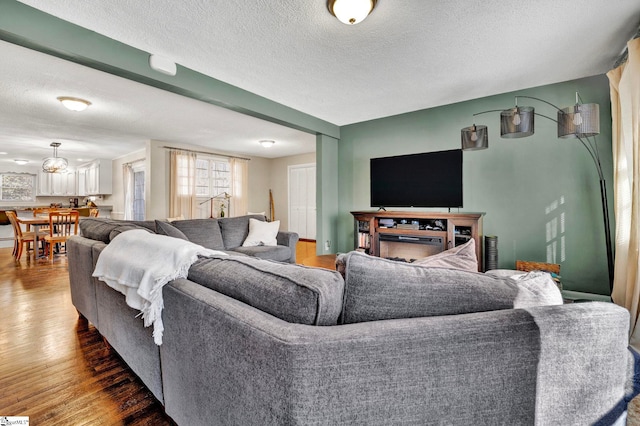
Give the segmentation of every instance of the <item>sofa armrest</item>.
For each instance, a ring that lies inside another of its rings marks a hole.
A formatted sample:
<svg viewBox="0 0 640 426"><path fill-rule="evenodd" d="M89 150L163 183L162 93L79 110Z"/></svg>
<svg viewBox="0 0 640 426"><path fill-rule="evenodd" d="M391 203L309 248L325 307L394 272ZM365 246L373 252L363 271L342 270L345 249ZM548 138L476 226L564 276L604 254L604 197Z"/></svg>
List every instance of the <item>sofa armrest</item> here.
<svg viewBox="0 0 640 426"><path fill-rule="evenodd" d="M294 232L283 231L279 231L276 237L277 243L278 245L287 246L289 247L291 252L291 256L288 263L296 263L296 246L299 239L299 235Z"/></svg>
<svg viewBox="0 0 640 426"><path fill-rule="evenodd" d="M408 423L425 424L437 419L444 424L594 424L623 398L627 371L628 311L615 305L598 302L495 311L449 316L378 321L335 326L317 327L288 323L188 280L177 280L165 288L165 335L161 350L166 412L179 424L233 423L238 424L281 424L285 418L289 424L392 424Z"/></svg>

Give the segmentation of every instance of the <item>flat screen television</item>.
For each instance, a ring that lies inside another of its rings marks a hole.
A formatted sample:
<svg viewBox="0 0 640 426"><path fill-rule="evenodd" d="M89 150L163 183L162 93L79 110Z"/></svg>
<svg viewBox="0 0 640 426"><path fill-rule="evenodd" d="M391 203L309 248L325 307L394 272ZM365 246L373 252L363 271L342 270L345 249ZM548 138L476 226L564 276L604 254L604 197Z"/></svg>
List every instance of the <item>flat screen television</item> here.
<svg viewBox="0 0 640 426"><path fill-rule="evenodd" d="M463 206L462 155L461 149L379 158L371 158L370 163L370 184L371 206L383 208L390 207L431 207L450 208Z"/></svg>

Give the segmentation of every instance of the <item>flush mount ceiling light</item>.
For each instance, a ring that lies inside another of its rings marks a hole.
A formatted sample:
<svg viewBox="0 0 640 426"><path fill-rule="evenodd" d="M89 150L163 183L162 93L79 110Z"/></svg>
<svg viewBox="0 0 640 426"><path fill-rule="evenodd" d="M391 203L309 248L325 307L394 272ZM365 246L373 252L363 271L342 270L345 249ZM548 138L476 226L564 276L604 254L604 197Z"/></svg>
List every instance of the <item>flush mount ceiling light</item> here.
<svg viewBox="0 0 640 426"><path fill-rule="evenodd" d="M275 143L275 141L271 140L262 140L258 142L265 148L269 148L272 147Z"/></svg>
<svg viewBox="0 0 640 426"><path fill-rule="evenodd" d="M85 110L89 106L91 105L91 102L80 98L70 97L58 97L57 99L68 109L72 111L77 111L77 112Z"/></svg>
<svg viewBox="0 0 640 426"><path fill-rule="evenodd" d="M353 25L361 22L369 15L376 5L376 0L329 0L327 4L330 12L340 21L348 25Z"/></svg>
<svg viewBox="0 0 640 426"><path fill-rule="evenodd" d="M57 148L62 144L58 142L53 142L49 145L53 148L53 157L49 157L44 159L42 166L43 171L47 173L58 173L67 169L68 163L67 159L57 156Z"/></svg>
<svg viewBox="0 0 640 426"><path fill-rule="evenodd" d="M24 159L14 159L14 162L19 165L24 165L28 163L29 163L29 161Z"/></svg>

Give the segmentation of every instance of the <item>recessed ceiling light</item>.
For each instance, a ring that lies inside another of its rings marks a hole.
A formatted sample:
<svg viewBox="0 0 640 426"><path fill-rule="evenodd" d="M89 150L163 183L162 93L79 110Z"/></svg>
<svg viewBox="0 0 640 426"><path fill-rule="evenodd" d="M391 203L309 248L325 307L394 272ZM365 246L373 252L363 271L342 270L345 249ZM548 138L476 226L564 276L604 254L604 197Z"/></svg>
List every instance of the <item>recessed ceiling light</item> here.
<svg viewBox="0 0 640 426"><path fill-rule="evenodd" d="M58 97L57 99L68 109L72 111L84 111L87 107L91 105L91 102L80 98L70 97Z"/></svg>
<svg viewBox="0 0 640 426"><path fill-rule="evenodd" d="M29 161L24 159L14 159L14 162L19 165L24 165L28 163L29 163Z"/></svg>
<svg viewBox="0 0 640 426"><path fill-rule="evenodd" d="M258 142L265 148L269 148L272 147L275 143L275 141L271 140L262 140Z"/></svg>
<svg viewBox="0 0 640 426"><path fill-rule="evenodd" d="M0 155L6 155L9 153L5 152L0 152Z"/></svg>

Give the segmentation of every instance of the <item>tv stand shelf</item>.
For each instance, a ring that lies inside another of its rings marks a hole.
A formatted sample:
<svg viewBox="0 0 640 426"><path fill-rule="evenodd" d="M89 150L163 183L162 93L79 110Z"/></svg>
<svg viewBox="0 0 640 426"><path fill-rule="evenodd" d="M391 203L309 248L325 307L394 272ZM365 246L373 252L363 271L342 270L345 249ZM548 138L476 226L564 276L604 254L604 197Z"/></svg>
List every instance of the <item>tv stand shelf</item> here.
<svg viewBox="0 0 640 426"><path fill-rule="evenodd" d="M482 269L482 218L484 213L413 212L409 211L352 211L355 221L355 246L357 250L362 251L371 255L409 261L424 257L464 244L471 239L475 239L476 253L480 272Z"/></svg>

